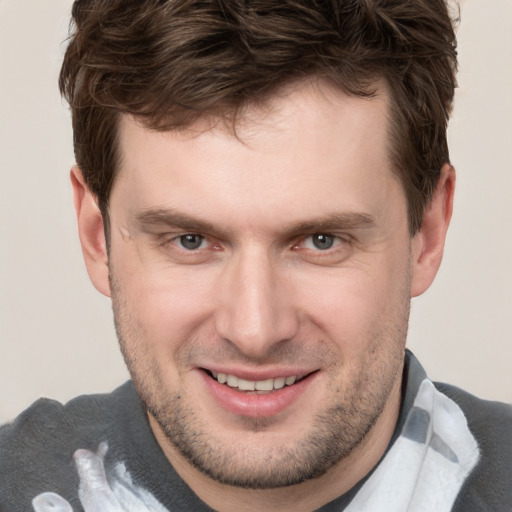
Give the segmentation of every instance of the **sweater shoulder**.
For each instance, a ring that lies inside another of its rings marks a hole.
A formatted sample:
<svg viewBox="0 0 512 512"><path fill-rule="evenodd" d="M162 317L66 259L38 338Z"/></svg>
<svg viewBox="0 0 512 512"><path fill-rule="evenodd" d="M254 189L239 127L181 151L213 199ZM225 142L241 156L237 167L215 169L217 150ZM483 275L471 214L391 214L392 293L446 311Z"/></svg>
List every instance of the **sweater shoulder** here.
<svg viewBox="0 0 512 512"><path fill-rule="evenodd" d="M99 441L112 429L115 422L116 410L130 395L130 384L126 384L110 394L80 396L65 404L46 398L39 399L23 412L13 421L0 428L0 510L23 510L32 497L49 489L55 492L59 489L76 489L78 485L78 477L72 456L78 448L96 450ZM72 504L73 497L67 497Z"/></svg>
<svg viewBox="0 0 512 512"><path fill-rule="evenodd" d="M454 512L501 511L512 510L512 406L509 404L481 399L454 386L437 383L436 388L458 404L465 416L470 430L478 444L480 452L479 462L465 483L454 506Z"/></svg>

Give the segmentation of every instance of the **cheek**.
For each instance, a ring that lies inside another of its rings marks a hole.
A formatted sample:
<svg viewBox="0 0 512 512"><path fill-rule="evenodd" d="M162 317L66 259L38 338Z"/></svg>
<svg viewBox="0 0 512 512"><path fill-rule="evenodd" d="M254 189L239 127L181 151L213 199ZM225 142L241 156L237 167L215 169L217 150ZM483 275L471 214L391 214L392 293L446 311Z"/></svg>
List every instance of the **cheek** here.
<svg viewBox="0 0 512 512"><path fill-rule="evenodd" d="M195 329L202 324L209 314L209 305L213 304L209 298L210 280L207 275L199 270L188 269L152 268L142 265L131 264L125 259L119 268L115 267L115 273L119 278L118 286L119 290L119 296L124 308L131 317L136 320L142 331L143 343L151 346L151 350L169 350L169 345L178 344L184 339L189 339Z"/></svg>
<svg viewBox="0 0 512 512"><path fill-rule="evenodd" d="M356 352L369 349L372 344L378 343L383 333L402 328L407 316L408 306L408 294L407 289L408 275L406 263L397 264L389 259L371 267L363 266L339 269L324 276L312 276L297 289L297 297L307 315L318 326L345 352Z"/></svg>

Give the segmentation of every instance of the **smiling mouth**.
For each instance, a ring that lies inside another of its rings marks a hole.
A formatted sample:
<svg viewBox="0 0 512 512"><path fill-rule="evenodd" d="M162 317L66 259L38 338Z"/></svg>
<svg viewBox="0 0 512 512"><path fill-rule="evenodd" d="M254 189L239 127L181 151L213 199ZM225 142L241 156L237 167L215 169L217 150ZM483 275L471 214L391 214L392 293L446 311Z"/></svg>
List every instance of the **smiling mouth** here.
<svg viewBox="0 0 512 512"><path fill-rule="evenodd" d="M312 374L272 378L255 381L243 379L234 375L209 371L210 370L205 370L208 375L219 383L241 392L252 392L260 394L270 393L295 384Z"/></svg>

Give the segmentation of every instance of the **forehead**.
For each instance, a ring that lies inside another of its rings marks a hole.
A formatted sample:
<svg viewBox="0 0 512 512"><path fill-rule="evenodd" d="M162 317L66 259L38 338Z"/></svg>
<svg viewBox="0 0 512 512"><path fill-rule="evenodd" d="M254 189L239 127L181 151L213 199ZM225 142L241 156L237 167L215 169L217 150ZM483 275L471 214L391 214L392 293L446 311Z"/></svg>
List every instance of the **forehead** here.
<svg viewBox="0 0 512 512"><path fill-rule="evenodd" d="M214 202L226 212L247 211L272 217L278 206L281 214L297 215L298 200L304 213L324 208L350 210L362 209L356 201L373 196L377 199L396 186L396 177L390 167L387 144L389 99L385 89L380 87L373 98L351 97L324 82L294 84L276 94L262 106L248 107L238 119L235 130L220 119L204 118L182 131L158 132L146 129L129 117L122 119L120 134L121 167L110 199L129 201L132 209L161 208L193 209L198 215L211 215L206 206Z"/></svg>

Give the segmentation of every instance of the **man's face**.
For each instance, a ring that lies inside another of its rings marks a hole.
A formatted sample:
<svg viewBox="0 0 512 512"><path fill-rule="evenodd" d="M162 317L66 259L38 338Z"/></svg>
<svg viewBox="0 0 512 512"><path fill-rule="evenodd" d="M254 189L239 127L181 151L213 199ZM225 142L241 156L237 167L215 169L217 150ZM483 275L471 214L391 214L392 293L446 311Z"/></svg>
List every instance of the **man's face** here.
<svg viewBox="0 0 512 512"><path fill-rule="evenodd" d="M384 92L372 100L350 97L325 85L302 84L275 98L265 110L248 110L234 134L220 122L212 128L203 121L186 132L159 133L145 129L127 117L121 124L121 169L111 193L110 278L116 325L122 349L136 386L154 422L165 432L174 449L210 477L228 484L260 488L290 485L324 473L365 442L385 415L396 417L409 309L410 285L410 246L405 195L388 159L387 121L388 101Z"/></svg>

